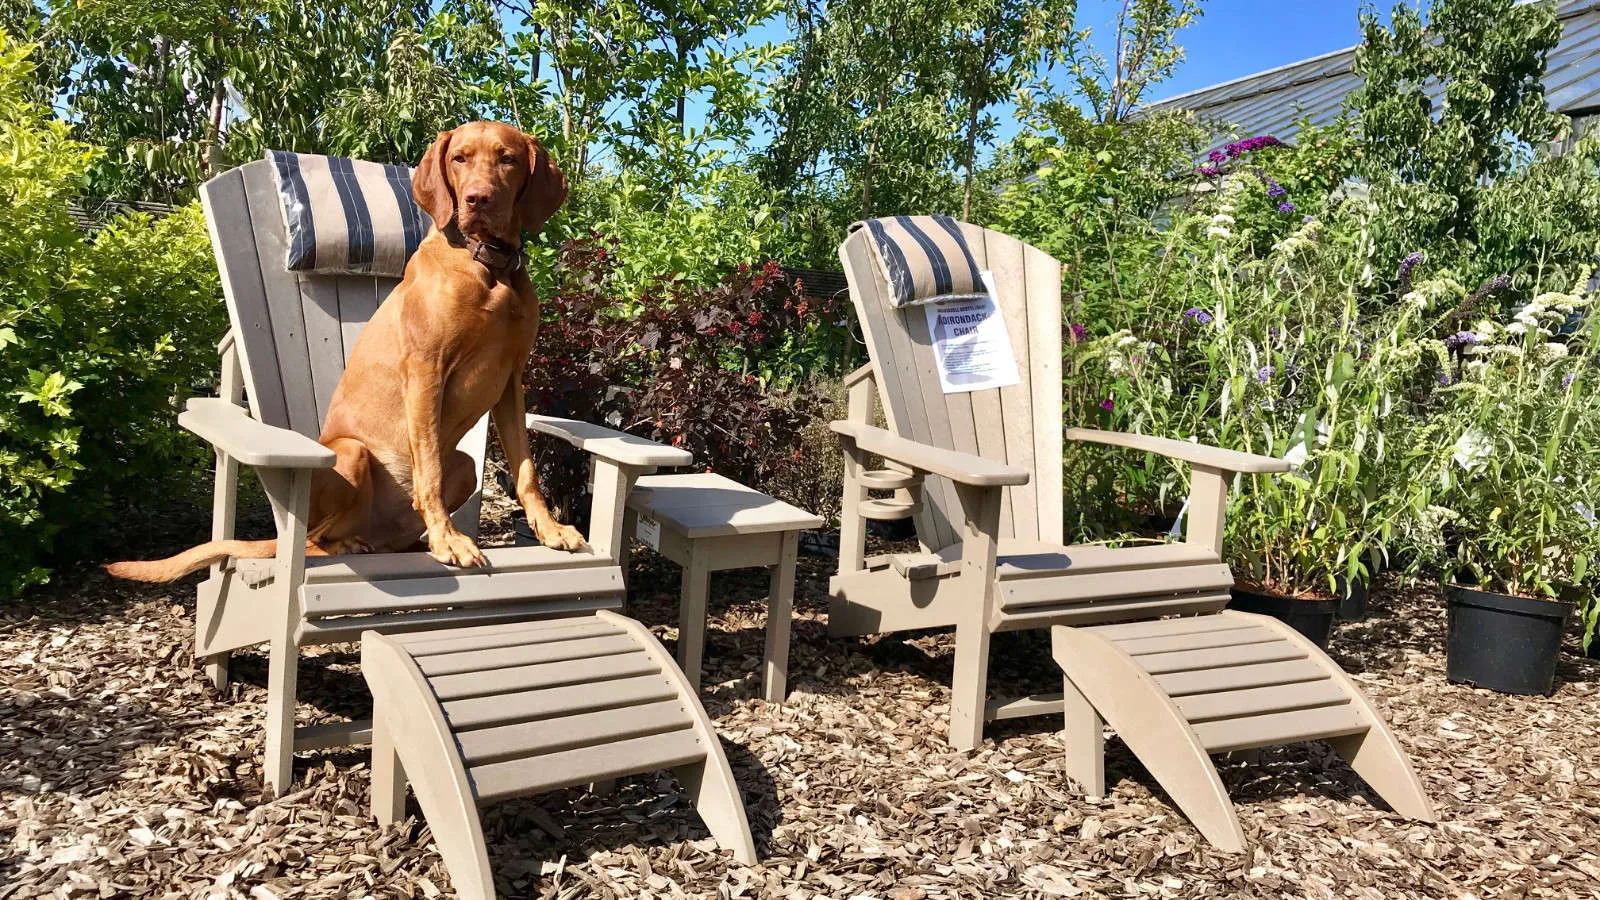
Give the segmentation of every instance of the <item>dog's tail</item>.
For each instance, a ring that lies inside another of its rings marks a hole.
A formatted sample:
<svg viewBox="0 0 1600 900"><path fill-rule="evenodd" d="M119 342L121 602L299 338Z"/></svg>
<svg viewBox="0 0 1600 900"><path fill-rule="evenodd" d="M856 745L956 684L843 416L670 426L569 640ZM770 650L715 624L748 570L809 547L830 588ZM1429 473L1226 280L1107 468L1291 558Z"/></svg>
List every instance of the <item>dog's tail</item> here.
<svg viewBox="0 0 1600 900"><path fill-rule="evenodd" d="M210 541L165 559L146 561L127 561L108 564L104 567L108 573L116 577L145 582L159 582L172 581L229 557L242 558L269 558L276 554L276 539L251 541L231 540Z"/></svg>

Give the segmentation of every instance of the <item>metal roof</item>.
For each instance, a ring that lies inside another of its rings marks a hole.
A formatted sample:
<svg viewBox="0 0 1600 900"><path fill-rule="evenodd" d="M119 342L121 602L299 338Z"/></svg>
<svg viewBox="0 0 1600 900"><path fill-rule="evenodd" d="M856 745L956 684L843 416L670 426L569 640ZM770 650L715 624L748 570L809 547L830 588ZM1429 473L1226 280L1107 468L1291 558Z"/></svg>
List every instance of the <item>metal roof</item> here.
<svg viewBox="0 0 1600 900"><path fill-rule="evenodd" d="M1183 94L1147 105L1141 114L1180 108L1234 129L1242 136L1271 134L1288 141L1299 131L1297 123L1305 117L1314 125L1325 125L1339 115L1347 95L1362 85L1353 68L1357 47L1352 47ZM1544 83L1549 107L1570 115L1600 107L1600 0L1559 0L1558 17L1563 29L1561 40L1549 57ZM1433 83L1426 90L1436 100L1441 87Z"/></svg>

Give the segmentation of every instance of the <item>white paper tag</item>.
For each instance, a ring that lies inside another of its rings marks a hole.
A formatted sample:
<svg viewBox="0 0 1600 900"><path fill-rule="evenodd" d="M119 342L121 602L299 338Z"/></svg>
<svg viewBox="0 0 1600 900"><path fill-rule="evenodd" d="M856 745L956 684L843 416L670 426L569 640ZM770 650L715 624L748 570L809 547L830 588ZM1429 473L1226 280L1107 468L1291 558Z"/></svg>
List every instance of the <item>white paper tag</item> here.
<svg viewBox="0 0 1600 900"><path fill-rule="evenodd" d="M979 273L988 293L980 297L939 300L924 305L941 386L944 393L971 392L1019 384L1019 374L1006 327L995 300L997 295L991 271Z"/></svg>
<svg viewBox="0 0 1600 900"><path fill-rule="evenodd" d="M647 513L637 513L636 537L643 542L653 550L659 551L660 547L661 527L659 520Z"/></svg>

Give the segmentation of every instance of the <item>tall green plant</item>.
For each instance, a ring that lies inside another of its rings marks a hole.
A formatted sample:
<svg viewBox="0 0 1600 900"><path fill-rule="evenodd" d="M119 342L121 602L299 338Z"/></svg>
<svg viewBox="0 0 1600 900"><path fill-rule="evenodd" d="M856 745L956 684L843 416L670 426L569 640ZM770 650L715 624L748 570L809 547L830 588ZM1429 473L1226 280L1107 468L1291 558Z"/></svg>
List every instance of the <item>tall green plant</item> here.
<svg viewBox="0 0 1600 900"><path fill-rule="evenodd" d="M1512 0L1438 0L1430 9L1426 28L1417 10L1398 4L1386 29L1372 6L1362 12L1363 43L1356 53L1356 70L1365 84L1349 98L1364 137L1360 169L1384 215L1376 240L1375 266L1389 271L1408 253L1423 248L1439 257L1453 245L1468 250L1479 238L1477 211L1488 184L1530 159L1532 146L1552 141L1567 126L1565 117L1548 110L1542 81L1549 53L1557 46L1561 32L1553 0L1523 4Z"/></svg>
<svg viewBox="0 0 1600 900"><path fill-rule="evenodd" d="M158 222L140 214L116 219L91 239L67 215L101 150L71 137L70 130L32 99L30 49L0 37L0 203L0 547L0 598L46 578L48 554L61 533L100 534L107 500L132 482L147 485L187 470L200 451L192 442L175 437L174 418L184 396L208 380L214 365L214 346L225 327L214 265L199 208L192 206Z"/></svg>

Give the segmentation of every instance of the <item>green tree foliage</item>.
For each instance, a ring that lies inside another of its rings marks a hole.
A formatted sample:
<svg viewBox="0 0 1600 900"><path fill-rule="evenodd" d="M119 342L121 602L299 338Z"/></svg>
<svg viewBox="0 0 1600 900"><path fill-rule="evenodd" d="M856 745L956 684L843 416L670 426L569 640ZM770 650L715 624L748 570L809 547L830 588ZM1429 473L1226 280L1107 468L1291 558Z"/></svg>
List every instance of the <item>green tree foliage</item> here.
<svg viewBox="0 0 1600 900"><path fill-rule="evenodd" d="M1091 31L1086 28L1074 33L1064 48L1073 77L1071 102L1081 97L1097 123L1122 122L1138 107L1149 89L1169 77L1184 59L1183 49L1177 41L1178 32L1194 23L1202 13L1200 0L1123 0L1116 21L1113 53L1110 60L1090 42ZM1060 95L1053 97L1059 104Z"/></svg>
<svg viewBox="0 0 1600 900"><path fill-rule="evenodd" d="M1566 118L1547 109L1542 80L1548 56L1561 38L1554 2L1520 3L1515 0L1439 0L1431 7L1426 28L1417 10L1398 4L1387 29L1371 6L1362 11L1363 44L1357 52L1356 69L1365 83L1349 100L1359 120L1364 152L1359 169L1383 213L1376 239L1374 265L1391 270L1406 253L1426 248L1433 252L1467 252L1480 238L1478 206L1489 183L1528 161L1532 147L1555 139L1566 127Z"/></svg>
<svg viewBox="0 0 1600 900"><path fill-rule="evenodd" d="M1199 15L1198 3L1128 0L1120 9L1113 38L1113 63L1093 48L1088 29L1079 30L1055 53L1071 75L1064 87L1037 80L1022 93L1020 107L1029 128L1001 152L996 168L1011 174L990 219L999 227L1051 253L1068 264L1067 313L1074 322L1110 321L1099 312L1105 307L1125 308L1146 296L1139 283L1163 272L1167 243L1163 227L1170 204L1194 183L1194 161L1210 135L1190 114L1180 112L1133 118L1126 114L1182 60L1175 36Z"/></svg>
<svg viewBox="0 0 1600 900"><path fill-rule="evenodd" d="M972 219L978 147L992 142L998 122L990 111L993 106L1010 98L1036 78L1042 66L1066 50L1077 0L972 0L954 6L950 23L949 56L955 72L955 101L963 118L959 127L963 147L958 161L964 173L962 205L962 219Z"/></svg>
<svg viewBox="0 0 1600 900"><path fill-rule="evenodd" d="M799 0L787 11L795 40L770 106L769 123L775 137L762 162L762 175L779 193L797 258L828 266L845 225L857 218L905 213L945 212L985 220L995 201L994 188L1010 171L982 166L981 153L992 145L998 123L995 108L1038 80L1043 69L1062 57L1077 0L1022 3L1011 0L876 0L846 4Z"/></svg>
<svg viewBox="0 0 1600 900"><path fill-rule="evenodd" d="M68 125L55 119L33 97L32 48L0 39L0 194L0 546L0 597L46 577L46 555L59 534L96 535L107 500L136 484L147 485L190 470L182 464L197 459L198 447L174 432L175 403L209 379L224 318L202 216L194 205L158 221L135 214L114 220L90 239L66 214L99 156L97 148L72 138Z"/></svg>

